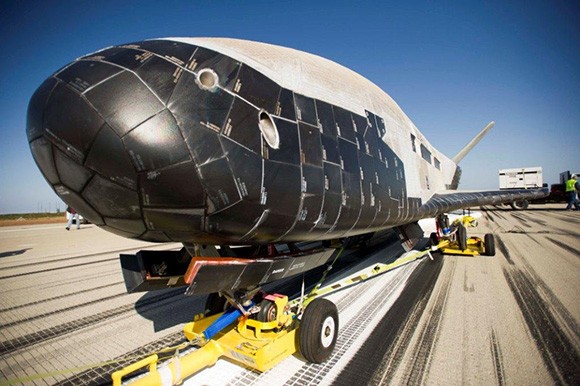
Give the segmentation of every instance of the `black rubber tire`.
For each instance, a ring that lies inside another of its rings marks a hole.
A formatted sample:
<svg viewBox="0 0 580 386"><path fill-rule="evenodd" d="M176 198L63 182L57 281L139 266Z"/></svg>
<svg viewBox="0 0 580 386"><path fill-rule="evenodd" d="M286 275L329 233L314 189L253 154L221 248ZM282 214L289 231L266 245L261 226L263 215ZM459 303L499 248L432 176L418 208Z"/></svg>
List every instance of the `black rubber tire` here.
<svg viewBox="0 0 580 386"><path fill-rule="evenodd" d="M221 296L217 293L212 293L208 295L205 305L205 315L208 316L214 315L223 312L227 309L227 301L225 297Z"/></svg>
<svg viewBox="0 0 580 386"><path fill-rule="evenodd" d="M518 205L521 210L526 210L528 208L529 204L530 203L526 200L523 200L519 202Z"/></svg>
<svg viewBox="0 0 580 386"><path fill-rule="evenodd" d="M437 246L439 243L439 237L438 237L436 232L432 232L430 235L429 239L432 246Z"/></svg>
<svg viewBox="0 0 580 386"><path fill-rule="evenodd" d="M456 235L457 243L458 243L458 247L463 251L467 249L467 232L465 227L463 224L459 224L458 227Z"/></svg>
<svg viewBox="0 0 580 386"><path fill-rule="evenodd" d="M496 252L495 251L495 242L493 234L485 234L484 239L484 251L485 255L490 256L495 256Z"/></svg>
<svg viewBox="0 0 580 386"><path fill-rule="evenodd" d="M335 346L339 328L338 311L336 305L327 299L319 298L311 302L306 308L302 317L298 333L299 339L300 350L305 359L313 363L322 363L330 356Z"/></svg>
<svg viewBox="0 0 580 386"><path fill-rule="evenodd" d="M261 322L270 322L276 320L277 316L277 309L275 303L271 301L267 300L263 300L260 304L260 310L257 316L257 320Z"/></svg>

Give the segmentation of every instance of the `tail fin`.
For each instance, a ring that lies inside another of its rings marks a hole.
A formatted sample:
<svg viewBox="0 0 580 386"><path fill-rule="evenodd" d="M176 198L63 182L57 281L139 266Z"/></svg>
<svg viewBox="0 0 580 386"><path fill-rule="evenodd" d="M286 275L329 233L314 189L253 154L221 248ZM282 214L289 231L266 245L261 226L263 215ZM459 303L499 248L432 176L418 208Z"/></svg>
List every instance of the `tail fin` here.
<svg viewBox="0 0 580 386"><path fill-rule="evenodd" d="M457 164L469 153L472 149L488 132L496 123L492 121L486 125L469 143L454 156L452 160Z"/></svg>

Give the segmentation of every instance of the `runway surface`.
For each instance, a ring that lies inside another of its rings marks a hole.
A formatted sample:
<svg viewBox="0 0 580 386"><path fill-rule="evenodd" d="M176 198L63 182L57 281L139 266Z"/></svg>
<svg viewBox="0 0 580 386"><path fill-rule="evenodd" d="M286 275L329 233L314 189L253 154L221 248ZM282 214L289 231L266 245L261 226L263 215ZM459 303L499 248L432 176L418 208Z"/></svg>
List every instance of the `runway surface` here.
<svg viewBox="0 0 580 386"><path fill-rule="evenodd" d="M470 229L470 235L495 234L497 253L495 257L438 256L434 261L423 259L346 290L330 295L340 312L340 333L335 351L328 361L319 365L308 364L297 353L267 373L259 374L223 360L187 381L190 385L398 384L479 384L516 385L580 384L580 302L580 243L579 234L580 214L559 210L563 205L537 205L524 212L491 207L483 211L479 227ZM118 259L119 253L133 253L141 249L179 249L179 244L153 244L121 238L90 225L67 232L62 225L0 227L0 383L23 381L27 384L103 384L109 382L111 372L165 346L183 342L182 326L203 309L205 296L185 297L181 288L142 294L126 294ZM351 252L333 270L332 281L379 261L389 262L404 252L392 239L378 248ZM282 283L278 291L292 294L299 286L299 279ZM307 276L310 283L320 274L319 270Z"/></svg>

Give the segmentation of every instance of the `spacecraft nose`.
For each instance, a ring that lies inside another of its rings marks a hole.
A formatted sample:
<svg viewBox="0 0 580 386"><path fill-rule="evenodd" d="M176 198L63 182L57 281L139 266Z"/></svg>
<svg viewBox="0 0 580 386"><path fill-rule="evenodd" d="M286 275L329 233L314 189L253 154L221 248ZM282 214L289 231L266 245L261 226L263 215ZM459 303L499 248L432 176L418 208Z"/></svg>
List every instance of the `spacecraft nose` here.
<svg viewBox="0 0 580 386"><path fill-rule="evenodd" d="M196 175L195 166L187 147L184 134L167 105L176 82L171 82L175 72L175 65L148 60L150 67L114 64L89 57L78 60L52 76L41 85L31 99L28 110L27 133L33 157L46 179L61 198L91 222L124 236L166 241L169 237L158 229L166 229L165 224L169 219L155 214L175 208L197 208L202 206L202 187ZM115 53L139 62L130 50L116 49ZM177 185L188 184L187 189Z"/></svg>

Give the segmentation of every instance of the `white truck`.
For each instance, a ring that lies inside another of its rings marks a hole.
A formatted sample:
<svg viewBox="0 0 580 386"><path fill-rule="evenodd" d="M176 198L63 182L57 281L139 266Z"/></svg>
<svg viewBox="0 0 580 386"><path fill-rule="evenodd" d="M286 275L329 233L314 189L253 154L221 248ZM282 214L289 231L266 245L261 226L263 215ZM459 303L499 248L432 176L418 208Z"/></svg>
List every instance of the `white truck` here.
<svg viewBox="0 0 580 386"><path fill-rule="evenodd" d="M499 171L499 190L520 189L534 189L543 187L543 176L541 167L525 167L521 168L501 169ZM510 204L513 209L526 209L529 203L526 199L522 201L515 201Z"/></svg>

